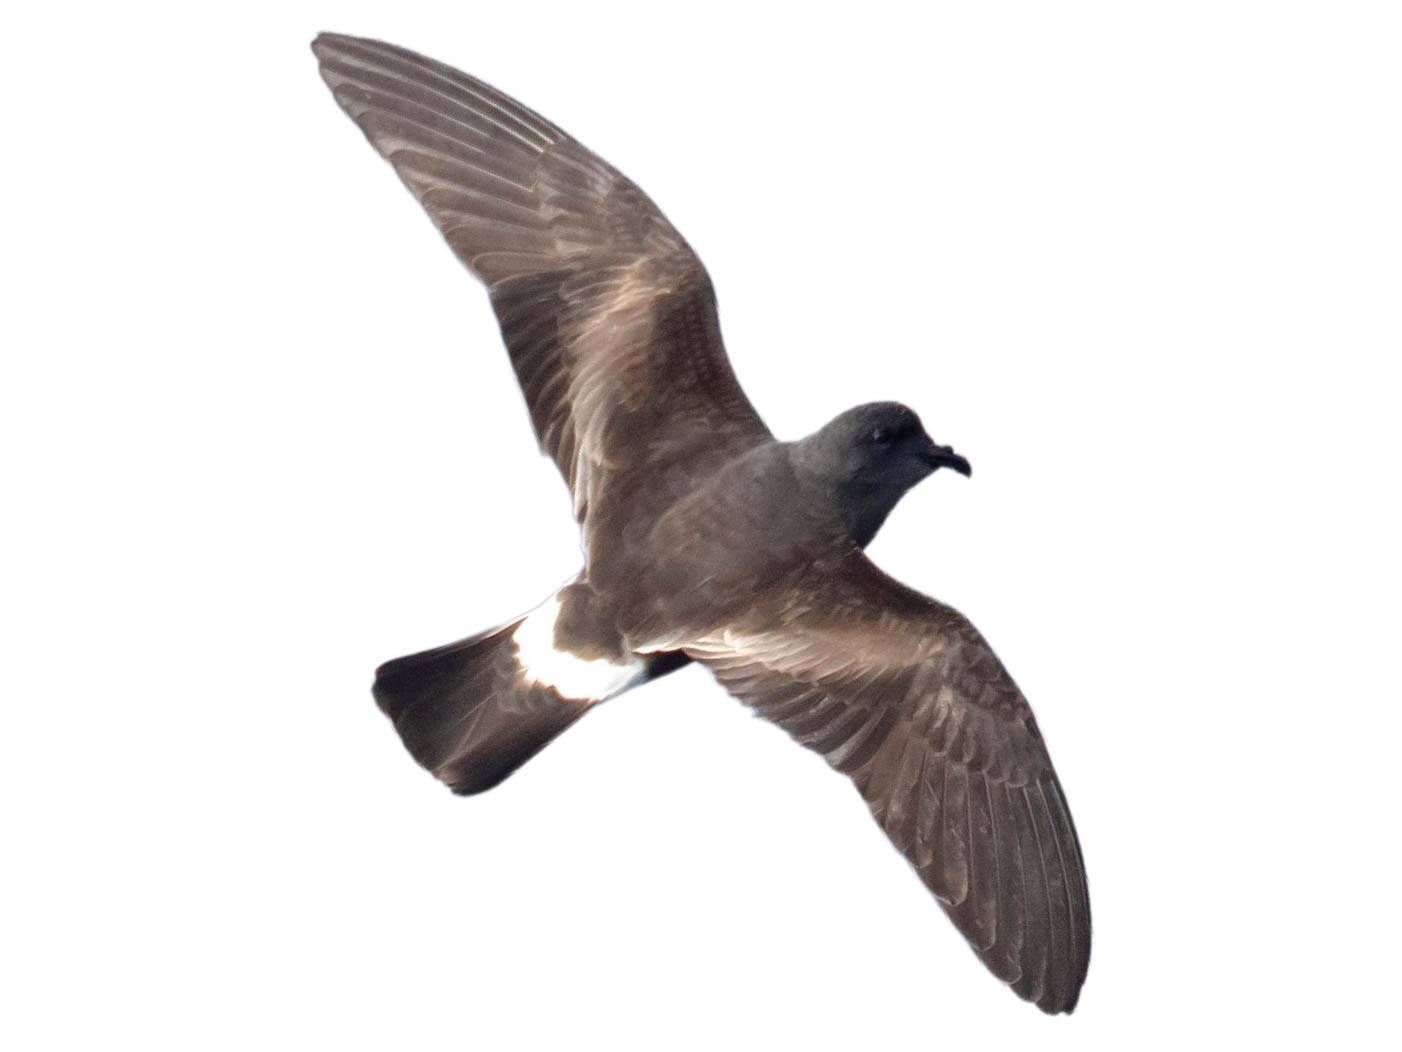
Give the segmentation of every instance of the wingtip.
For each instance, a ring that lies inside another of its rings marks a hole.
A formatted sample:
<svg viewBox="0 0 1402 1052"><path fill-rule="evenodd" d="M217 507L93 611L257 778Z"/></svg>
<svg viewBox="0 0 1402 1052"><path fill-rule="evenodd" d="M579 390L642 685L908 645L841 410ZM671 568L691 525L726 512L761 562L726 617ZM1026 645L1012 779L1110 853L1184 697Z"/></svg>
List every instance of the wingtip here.
<svg viewBox="0 0 1402 1052"><path fill-rule="evenodd" d="M356 43L359 38L344 34L327 31L320 31L309 45L312 52L320 60L324 60L327 53L345 45Z"/></svg>
<svg viewBox="0 0 1402 1052"><path fill-rule="evenodd" d="M1064 1014L1069 1016L1075 1012L1079 1001L1081 991L1079 985L1075 990L1064 996L1046 996L1034 1002L1040 1011L1051 1016Z"/></svg>

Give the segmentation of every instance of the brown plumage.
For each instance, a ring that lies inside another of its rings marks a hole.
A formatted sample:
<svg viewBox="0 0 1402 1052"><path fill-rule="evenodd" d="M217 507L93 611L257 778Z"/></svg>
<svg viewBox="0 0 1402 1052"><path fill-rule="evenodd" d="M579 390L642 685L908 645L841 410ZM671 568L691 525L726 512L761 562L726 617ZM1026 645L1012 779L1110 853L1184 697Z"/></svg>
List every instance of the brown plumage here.
<svg viewBox="0 0 1402 1052"><path fill-rule="evenodd" d="M415 758L460 793L495 785L596 703L696 659L730 691L855 781L876 818L992 972L1049 1013L1073 1009L1089 964L1091 918L1083 862L1069 810L1028 704L982 637L960 614L887 578L862 552L902 494L941 465L968 474L968 461L931 441L913 411L890 402L857 407L798 443L775 440L740 389L723 350L712 285L698 258L642 190L548 121L477 79L398 47L328 33L312 45L338 101L418 199L461 260L487 287L540 443L570 485L587 561L578 578L529 617L457 644L390 662L380 670L374 693Z"/></svg>

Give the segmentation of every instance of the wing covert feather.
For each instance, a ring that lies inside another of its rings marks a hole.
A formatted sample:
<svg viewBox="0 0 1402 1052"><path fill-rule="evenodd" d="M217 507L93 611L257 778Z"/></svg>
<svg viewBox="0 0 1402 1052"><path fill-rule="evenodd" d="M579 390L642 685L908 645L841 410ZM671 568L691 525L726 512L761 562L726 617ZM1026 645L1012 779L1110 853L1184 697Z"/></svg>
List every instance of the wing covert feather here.
<svg viewBox="0 0 1402 1052"><path fill-rule="evenodd" d="M1090 962L1090 912L1084 865L1069 810L1029 705L980 634L958 612L905 588L856 553L822 581L791 580L770 595L758 597L740 623L687 642L686 651L706 664L729 691L854 780L879 823L992 973L1047 1012L1072 1011Z"/></svg>
<svg viewBox="0 0 1402 1052"><path fill-rule="evenodd" d="M542 116L474 77L407 50L372 40L323 33L312 45L335 99L396 171L467 268L486 285L543 452L553 458L573 493L577 516L589 532L588 514L619 476L676 460L727 456L771 437L738 384L724 352L711 282L698 258L653 202L635 184Z"/></svg>

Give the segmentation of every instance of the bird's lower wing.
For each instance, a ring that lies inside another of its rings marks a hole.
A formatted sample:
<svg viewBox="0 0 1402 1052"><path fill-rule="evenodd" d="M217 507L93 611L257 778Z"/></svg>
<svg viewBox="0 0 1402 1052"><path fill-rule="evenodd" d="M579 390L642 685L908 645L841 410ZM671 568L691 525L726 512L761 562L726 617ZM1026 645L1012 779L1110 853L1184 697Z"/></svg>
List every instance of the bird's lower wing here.
<svg viewBox="0 0 1402 1052"><path fill-rule="evenodd" d="M686 652L705 663L733 694L854 780L877 820L990 970L1046 1012L1072 1011L1086 974L1090 950L1090 911L1084 867L1070 812L1029 706L983 638L962 615L895 582L855 551L837 574L792 581L756 602L742 621L688 642Z"/></svg>
<svg viewBox="0 0 1402 1052"><path fill-rule="evenodd" d="M770 437L740 388L723 350L712 287L700 260L652 202L629 180L546 119L476 78L401 48L370 40L323 33L312 46L336 100L395 169L461 260L487 286L543 451L554 459L573 491L578 516L588 529L588 513L614 475L644 469L647 461L695 456L701 447L722 455Z"/></svg>

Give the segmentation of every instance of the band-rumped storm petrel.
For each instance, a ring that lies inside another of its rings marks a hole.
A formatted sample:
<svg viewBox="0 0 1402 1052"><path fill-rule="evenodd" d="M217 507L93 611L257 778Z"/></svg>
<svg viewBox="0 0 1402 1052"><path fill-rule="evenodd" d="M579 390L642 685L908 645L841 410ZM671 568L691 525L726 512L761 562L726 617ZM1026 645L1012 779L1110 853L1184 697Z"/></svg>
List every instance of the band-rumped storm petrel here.
<svg viewBox="0 0 1402 1052"><path fill-rule="evenodd" d="M577 578L531 613L500 628L381 666L372 691L414 758L459 794L477 793L496 785L596 704L693 661L701 661L730 692L855 781L877 820L990 970L1048 1013L1072 1011L1089 965L1091 917L1084 868L1072 818L1031 709L987 643L962 615L888 577L862 553L904 492L942 466L969 475L968 461L930 439L914 411L895 403L860 405L796 443L776 440L743 393L724 353L711 281L697 256L641 189L549 121L473 77L414 53L374 41L324 34L312 46L336 100L395 169L468 269L486 285L541 446L565 475L582 533L586 564Z"/></svg>

